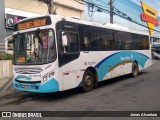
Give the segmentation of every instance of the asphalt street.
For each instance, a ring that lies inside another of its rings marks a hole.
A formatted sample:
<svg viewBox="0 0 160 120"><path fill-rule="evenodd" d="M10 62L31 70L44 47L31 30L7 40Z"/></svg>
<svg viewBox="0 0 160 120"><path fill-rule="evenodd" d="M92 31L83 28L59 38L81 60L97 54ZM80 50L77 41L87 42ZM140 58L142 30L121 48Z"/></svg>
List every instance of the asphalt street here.
<svg viewBox="0 0 160 120"><path fill-rule="evenodd" d="M86 93L82 93L77 89L70 90L62 92L46 94L28 93L29 92L16 91L14 90L1 96L0 97L0 111L12 111L16 110L21 111L160 111L160 61L153 61L152 66L140 72L136 78L132 78L128 75L109 80L99 83L99 87L90 92ZM146 120L141 118L136 118L139 120ZM122 118L122 120L129 120L126 118ZM158 120L160 118L154 118L154 120ZM115 120L111 118L107 118L110 120ZM151 118L148 119L151 120ZM85 118L88 119L90 118Z"/></svg>

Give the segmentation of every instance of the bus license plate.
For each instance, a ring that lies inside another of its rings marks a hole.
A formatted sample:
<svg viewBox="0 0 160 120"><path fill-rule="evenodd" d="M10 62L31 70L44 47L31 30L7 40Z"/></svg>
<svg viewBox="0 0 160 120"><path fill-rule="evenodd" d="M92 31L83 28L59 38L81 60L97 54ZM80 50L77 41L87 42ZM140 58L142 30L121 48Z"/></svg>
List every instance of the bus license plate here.
<svg viewBox="0 0 160 120"><path fill-rule="evenodd" d="M28 85L23 85L22 88L29 89L31 87Z"/></svg>

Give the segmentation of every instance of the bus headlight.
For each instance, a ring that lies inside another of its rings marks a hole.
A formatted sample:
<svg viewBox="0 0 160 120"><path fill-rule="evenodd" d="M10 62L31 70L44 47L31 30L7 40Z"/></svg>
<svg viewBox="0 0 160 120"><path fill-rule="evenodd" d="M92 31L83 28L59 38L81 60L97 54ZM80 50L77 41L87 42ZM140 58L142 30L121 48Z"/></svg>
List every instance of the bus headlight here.
<svg viewBox="0 0 160 120"><path fill-rule="evenodd" d="M55 73L53 72L55 71L53 71L49 73L49 78L53 77Z"/></svg>
<svg viewBox="0 0 160 120"><path fill-rule="evenodd" d="M47 73L44 77L43 75L42 82L42 83L48 80L48 75Z"/></svg>

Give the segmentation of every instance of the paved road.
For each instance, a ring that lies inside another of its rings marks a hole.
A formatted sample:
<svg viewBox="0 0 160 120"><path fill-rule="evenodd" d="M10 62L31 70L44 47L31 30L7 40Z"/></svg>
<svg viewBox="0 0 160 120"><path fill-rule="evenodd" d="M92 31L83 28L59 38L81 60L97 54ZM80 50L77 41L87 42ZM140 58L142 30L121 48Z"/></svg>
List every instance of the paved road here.
<svg viewBox="0 0 160 120"><path fill-rule="evenodd" d="M0 111L4 110L8 111L13 110L25 111L29 110L36 111L42 110L43 111L160 111L160 61L155 61L153 65L150 67L140 72L139 76L135 78L130 78L129 76L125 76L100 83L99 88L93 90L93 91L86 93L81 93L77 90L76 89L63 92L59 93L43 94L27 93L25 92L13 91L7 94L0 97ZM108 118L109 120L112 118ZM144 120L142 119L140 118L140 120ZM124 120L124 118L121 119ZM150 117L149 120L151 119Z"/></svg>
<svg viewBox="0 0 160 120"><path fill-rule="evenodd" d="M0 97L2 94L6 94L5 93L10 91L14 89L13 86L12 82L12 78L6 78L4 79L0 79Z"/></svg>

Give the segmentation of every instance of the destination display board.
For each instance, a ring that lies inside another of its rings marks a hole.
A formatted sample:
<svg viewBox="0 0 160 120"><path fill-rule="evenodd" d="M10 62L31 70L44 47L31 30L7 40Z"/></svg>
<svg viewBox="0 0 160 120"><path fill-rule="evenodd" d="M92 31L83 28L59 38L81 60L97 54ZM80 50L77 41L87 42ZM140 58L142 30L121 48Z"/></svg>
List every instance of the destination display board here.
<svg viewBox="0 0 160 120"><path fill-rule="evenodd" d="M27 19L23 21L19 22L15 25L14 31L18 31L28 29L42 26L51 25L51 18L48 16L44 16L46 17L42 17L31 19Z"/></svg>

